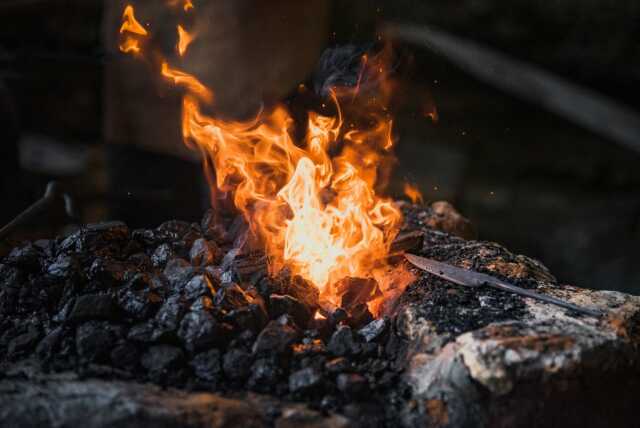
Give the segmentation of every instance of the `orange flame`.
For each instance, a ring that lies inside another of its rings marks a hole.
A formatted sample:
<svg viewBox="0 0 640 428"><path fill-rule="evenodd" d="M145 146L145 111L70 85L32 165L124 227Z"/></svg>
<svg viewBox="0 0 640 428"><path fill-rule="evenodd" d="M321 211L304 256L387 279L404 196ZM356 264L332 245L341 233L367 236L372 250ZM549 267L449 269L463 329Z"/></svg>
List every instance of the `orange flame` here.
<svg viewBox="0 0 640 428"><path fill-rule="evenodd" d="M411 183L405 182L404 185L404 193L414 204L419 203L423 203L423 196L417 186Z"/></svg>
<svg viewBox="0 0 640 428"><path fill-rule="evenodd" d="M164 60L161 65L161 74L184 90L182 120L182 131L185 142L202 153L206 164L215 167L215 189L224 192L232 192L234 203L247 220L252 234L262 242L268 256L270 273L276 273L287 266L293 274L304 277L316 286L324 299L337 303L338 295L331 285L345 277L371 277L376 269L383 267L385 258L402 222L402 214L390 199L381 197L376 190L384 185L387 174L383 167L392 160L392 121L387 115L382 101L386 96L368 98L366 114L356 114L357 118L345 127L339 92L354 100L348 90L330 92L337 113L331 117L310 110L307 119L307 132L304 141L296 143L292 134L293 119L284 107L276 107L247 122L226 121L209 116L201 110L202 103L212 103L213 93L194 76L171 67ZM374 67L373 74L383 74L382 65L376 61L368 60Z"/></svg>
<svg viewBox="0 0 640 428"><path fill-rule="evenodd" d="M186 52L188 47L194 39L194 36L190 34L180 25L178 25L177 28L179 38L178 40L177 49L180 56L184 56Z"/></svg>
<svg viewBox="0 0 640 428"><path fill-rule="evenodd" d="M142 36L146 37L148 33L136 19L134 13L134 8L129 4L125 9L123 15L123 22L120 28L119 32L125 36L119 46L120 50L125 53L135 54L139 54L141 50L140 42L136 37Z"/></svg>

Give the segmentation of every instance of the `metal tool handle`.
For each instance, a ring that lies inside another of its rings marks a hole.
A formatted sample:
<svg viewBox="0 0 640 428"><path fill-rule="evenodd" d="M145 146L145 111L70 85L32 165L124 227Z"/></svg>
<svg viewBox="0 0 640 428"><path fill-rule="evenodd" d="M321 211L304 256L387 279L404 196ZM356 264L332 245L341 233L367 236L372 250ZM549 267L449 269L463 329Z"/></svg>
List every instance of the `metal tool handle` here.
<svg viewBox="0 0 640 428"><path fill-rule="evenodd" d="M601 317L603 314L599 311L586 308L546 295L538 293L519 287L498 280L486 281L487 285L497 289L510 292L542 301L572 310L576 312L595 317Z"/></svg>

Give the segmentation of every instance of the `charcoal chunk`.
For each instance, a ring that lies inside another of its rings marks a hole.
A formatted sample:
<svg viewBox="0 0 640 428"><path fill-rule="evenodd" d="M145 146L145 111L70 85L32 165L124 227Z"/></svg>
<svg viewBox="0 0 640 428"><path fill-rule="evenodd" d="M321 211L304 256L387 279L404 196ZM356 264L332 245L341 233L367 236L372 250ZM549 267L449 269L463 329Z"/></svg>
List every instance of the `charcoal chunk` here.
<svg viewBox="0 0 640 428"><path fill-rule="evenodd" d="M50 356L56 352L57 347L61 340L64 333L63 328L61 326L54 329L45 336L36 347L36 354L42 358L46 358Z"/></svg>
<svg viewBox="0 0 640 428"><path fill-rule="evenodd" d="M79 355L85 360L95 362L102 362L109 359L111 351L123 332L120 328L113 326L106 322L94 321L89 321L77 327L76 334L76 348Z"/></svg>
<svg viewBox="0 0 640 428"><path fill-rule="evenodd" d="M364 327L358 330L358 334L363 338L365 342L373 342L378 340L383 337L383 336L387 330L388 324L388 320L385 318L380 318L370 322Z"/></svg>
<svg viewBox="0 0 640 428"><path fill-rule="evenodd" d="M79 265L76 259L72 256L65 254L60 254L47 268L47 272L51 275L58 278L70 278L75 275L79 272Z"/></svg>
<svg viewBox="0 0 640 428"><path fill-rule="evenodd" d="M190 250L189 256L192 264L196 266L204 266L209 265L219 260L221 254L217 245L212 241L201 238L195 240Z"/></svg>
<svg viewBox="0 0 640 428"><path fill-rule="evenodd" d="M165 345L158 345L150 348L144 353L141 359L141 364L146 370L154 375L163 374L179 367L183 364L185 358L184 353L181 349L175 346Z"/></svg>
<svg viewBox="0 0 640 428"><path fill-rule="evenodd" d="M345 325L340 325L337 329L329 341L327 348L330 353L337 356L347 356L357 354L361 351L360 344L356 342L352 331L350 327Z"/></svg>
<svg viewBox="0 0 640 428"><path fill-rule="evenodd" d="M185 297L192 300L197 298L201 296L213 297L215 292L213 284L207 275L201 275L203 274L192 277L186 285L184 291Z"/></svg>
<svg viewBox="0 0 640 428"><path fill-rule="evenodd" d="M349 318L349 314L348 313L345 309L341 308L338 308L331 312L328 319L330 325L335 326L345 321Z"/></svg>
<svg viewBox="0 0 640 428"><path fill-rule="evenodd" d="M19 247L15 247L6 258L5 261L9 265L32 271L39 271L42 254L40 249L29 242Z"/></svg>
<svg viewBox="0 0 640 428"><path fill-rule="evenodd" d="M174 258L167 262L166 266L163 272L173 292L178 292L183 289L194 274L194 269L186 260L179 258Z"/></svg>
<svg viewBox="0 0 640 428"><path fill-rule="evenodd" d="M118 296L118 307L128 316L137 320L143 320L149 318L156 311L157 311L162 301L161 297L155 292L147 290L130 290L123 290Z"/></svg>
<svg viewBox="0 0 640 428"><path fill-rule="evenodd" d="M245 379L249 376L252 360L251 354L241 349L231 349L224 355L223 364L223 369L226 376L233 380L241 380Z"/></svg>
<svg viewBox="0 0 640 428"><path fill-rule="evenodd" d="M297 325L301 328L306 328L312 318L313 314L309 308L294 297L286 295L271 294L269 301L269 308L271 316L275 318L284 314L288 314L291 315Z"/></svg>
<svg viewBox="0 0 640 428"><path fill-rule="evenodd" d="M323 354L326 352L326 348L323 342L319 339L314 339L307 342L299 344L294 344L292 348L294 357L302 357L319 354Z"/></svg>
<svg viewBox="0 0 640 428"><path fill-rule="evenodd" d="M96 284L106 288L115 286L124 281L127 271L128 266L125 263L108 258L99 257L95 259L89 269L88 276Z"/></svg>
<svg viewBox="0 0 640 428"><path fill-rule="evenodd" d="M13 356L29 351L33 350L40 339L41 335L39 330L35 326L31 326L25 333L19 335L11 340L8 346L8 353Z"/></svg>
<svg viewBox="0 0 640 428"><path fill-rule="evenodd" d="M359 303L349 310L349 316L348 323L351 327L355 329L360 328L365 325L373 321L373 317L365 303Z"/></svg>
<svg viewBox="0 0 640 428"><path fill-rule="evenodd" d="M156 267L164 267L168 261L176 257L175 253L169 244L164 243L160 245L156 248L151 256L151 263Z"/></svg>
<svg viewBox="0 0 640 428"><path fill-rule="evenodd" d="M328 361L325 365L326 370L331 373L339 373L347 371L350 367L350 363L348 359L344 357L339 357Z"/></svg>
<svg viewBox="0 0 640 428"><path fill-rule="evenodd" d="M345 277L339 281L334 285L336 292L341 298L341 307L346 308L351 308L357 304L366 303L371 300L382 296L382 294L375 279L371 278L363 278Z"/></svg>
<svg viewBox="0 0 640 428"><path fill-rule="evenodd" d="M361 375L353 373L342 373L337 376L336 383L339 390L349 398L362 396L366 392L368 388L368 383L365 377Z"/></svg>
<svg viewBox="0 0 640 428"><path fill-rule="evenodd" d="M182 341L186 349L191 352L195 352L206 349L220 342L221 338L221 331L218 322L209 312L203 311L191 311L185 315L180 325L178 336Z"/></svg>
<svg viewBox="0 0 640 428"><path fill-rule="evenodd" d="M89 294L80 296L76 299L74 307L69 315L68 319L72 321L79 321L93 319L98 320L102 319L107 320L118 320L120 315L117 307L114 302L112 297L106 294Z"/></svg>
<svg viewBox="0 0 640 428"><path fill-rule="evenodd" d="M211 382L219 380L222 373L221 358L220 351L216 349L211 349L211 350L198 354L191 360L190 364L196 376L202 380Z"/></svg>
<svg viewBox="0 0 640 428"><path fill-rule="evenodd" d="M175 332L178 328L187 308L185 302L178 296L170 296L164 303L158 311L155 317L157 327L154 333L154 340L171 333Z"/></svg>
<svg viewBox="0 0 640 428"><path fill-rule="evenodd" d="M263 306L259 304L253 303L246 306L231 311L225 315L224 320L233 325L239 330L243 331L248 330L255 332L260 331L265 326L268 321L268 317Z"/></svg>
<svg viewBox="0 0 640 428"><path fill-rule="evenodd" d="M134 368L137 364L140 354L138 347L132 341L126 341L117 345L111 350L110 357L113 366L120 368L125 368L127 369Z"/></svg>
<svg viewBox="0 0 640 428"><path fill-rule="evenodd" d="M289 390L294 393L301 393L299 394L309 393L319 388L322 383L322 373L313 367L308 367L295 372L290 375L288 385L289 383Z"/></svg>
<svg viewBox="0 0 640 428"><path fill-rule="evenodd" d="M255 361L251 367L251 375L248 382L249 388L254 391L266 393L272 391L283 375L281 366L274 356L267 356L269 357L260 358Z"/></svg>
<svg viewBox="0 0 640 428"><path fill-rule="evenodd" d="M214 297L214 304L221 308L229 311L243 307L249 304L248 296L246 294L236 283L223 284L217 291Z"/></svg>
<svg viewBox="0 0 640 428"><path fill-rule="evenodd" d="M291 346L299 336L299 331L293 326L289 324L276 321L271 321L262 331L259 335L254 344L253 349L254 354L259 354L263 353L268 354L281 354L289 351Z"/></svg>
<svg viewBox="0 0 640 428"><path fill-rule="evenodd" d="M144 322L139 324L132 326L127 335L127 338L134 341L145 343L150 343L156 340L156 325L152 322Z"/></svg>
<svg viewBox="0 0 640 428"><path fill-rule="evenodd" d="M63 252L94 253L100 255L113 255L118 253L121 246L129 237L129 230L125 223L116 221L106 222L86 225L63 240L60 247Z"/></svg>

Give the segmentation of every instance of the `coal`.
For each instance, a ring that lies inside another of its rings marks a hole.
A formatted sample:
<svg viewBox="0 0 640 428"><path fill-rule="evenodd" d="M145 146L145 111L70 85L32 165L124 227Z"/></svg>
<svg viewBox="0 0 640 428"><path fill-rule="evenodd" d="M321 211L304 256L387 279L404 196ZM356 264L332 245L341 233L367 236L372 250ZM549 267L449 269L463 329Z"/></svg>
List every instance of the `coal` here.
<svg viewBox="0 0 640 428"><path fill-rule="evenodd" d="M358 354L361 350L361 346L356 340L350 327L345 325L340 325L332 336L328 344L327 348L330 353L336 356L348 356Z"/></svg>
<svg viewBox="0 0 640 428"><path fill-rule="evenodd" d="M9 355L14 356L21 354L27 351L35 346L39 342L41 335L38 329L34 327L30 327L27 332L23 333L12 339L9 343L8 347L8 351Z"/></svg>
<svg viewBox="0 0 640 428"><path fill-rule="evenodd" d="M365 342L372 342L380 340L383 336L387 330L388 326L388 320L385 318L379 318L379 319L372 321L364 327L357 331L361 338L362 337Z"/></svg>
<svg viewBox="0 0 640 428"><path fill-rule="evenodd" d="M158 246L154 251L150 259L154 267L164 267L168 261L176 257L175 253L170 245L165 243Z"/></svg>
<svg viewBox="0 0 640 428"><path fill-rule="evenodd" d="M290 314L294 320L295 323L301 328L306 328L312 318L313 314L310 308L302 303L294 297L286 295L271 294L269 302L269 310L272 317L275 318L285 314Z"/></svg>
<svg viewBox="0 0 640 428"><path fill-rule="evenodd" d="M19 247L14 248L6 257L5 262L9 265L33 271L39 271L41 266L41 260L43 256L43 253L40 248L29 242Z"/></svg>
<svg viewBox="0 0 640 428"><path fill-rule="evenodd" d="M162 302L162 298L155 292L148 290L137 290L125 289L120 292L118 296L118 307L129 317L136 320L143 320L148 318L156 312Z"/></svg>
<svg viewBox="0 0 640 428"><path fill-rule="evenodd" d="M248 386L251 390L265 393L273 391L280 380L283 376L283 370L278 360L275 356L266 356L261 358L257 358L251 367L251 374L248 382Z"/></svg>
<svg viewBox="0 0 640 428"><path fill-rule="evenodd" d="M185 315L180 325L178 336L187 350L191 352L195 352L209 348L216 344L219 344L223 339L223 334L218 321L208 312L201 309L196 311L191 311Z"/></svg>
<svg viewBox="0 0 640 428"><path fill-rule="evenodd" d="M259 332L266 324L269 318L263 304L257 303L253 303L246 306L235 309L227 313L224 318L225 321L231 324L241 331L249 330L255 332Z"/></svg>
<svg viewBox="0 0 640 428"><path fill-rule="evenodd" d="M211 382L220 381L222 374L221 356L219 349L210 349L210 350L200 353L194 356L190 363L190 365L197 377L202 380Z"/></svg>
<svg viewBox="0 0 640 428"><path fill-rule="evenodd" d="M134 369L138 362L140 355L139 347L131 341L124 341L117 344L110 352L110 358L112 365L119 368Z"/></svg>
<svg viewBox="0 0 640 428"><path fill-rule="evenodd" d="M231 349L224 355L223 364L223 369L224 373L228 378L236 381L245 379L249 376L252 362L252 356L250 352L240 349Z"/></svg>
<svg viewBox="0 0 640 428"><path fill-rule="evenodd" d="M215 242L207 240L203 238L199 238L194 241L189 254L191 262L194 266L205 266L213 263L219 259L221 255L221 252Z"/></svg>
<svg viewBox="0 0 640 428"><path fill-rule="evenodd" d="M357 329L373 321L373 316L370 312L367 305L364 303L359 303L350 309L348 323L352 328Z"/></svg>
<svg viewBox="0 0 640 428"><path fill-rule="evenodd" d="M73 256L65 254L60 254L47 268L47 273L55 277L64 279L69 278L78 273L79 268L79 264Z"/></svg>
<svg viewBox="0 0 640 428"><path fill-rule="evenodd" d="M189 280L184 289L184 295L189 299L194 300L201 296L213 297L215 290L213 284L208 275L201 274L195 276Z"/></svg>
<svg viewBox="0 0 640 428"><path fill-rule="evenodd" d="M166 373L181 366L185 359L184 353L179 347L167 345L157 345L149 348L143 355L140 361L142 366L153 376L161 375Z"/></svg>
<svg viewBox="0 0 640 428"><path fill-rule="evenodd" d="M275 353L278 354L285 353L290 351L290 347L295 341L299 337L300 333L295 326L290 323L275 321L271 321L260 333L253 346L253 354L263 354L261 353L271 354Z"/></svg>
<svg viewBox="0 0 640 428"><path fill-rule="evenodd" d="M310 367L308 368L302 369L291 374L288 381L289 389L292 393L302 394L311 392L318 389L321 385L323 380L323 373L314 368Z"/></svg>
<svg viewBox="0 0 640 428"><path fill-rule="evenodd" d="M170 296L164 303L158 311L155 317L155 323L156 327L153 333L154 340L164 336L170 335L177 330L183 317L187 310L187 306L181 296Z"/></svg>
<svg viewBox="0 0 640 428"><path fill-rule="evenodd" d="M341 302L340 306L344 308L349 308L362 303L366 303L382 296L381 290L379 288L376 280L372 278L363 278L345 277L339 281L334 285L337 295L341 297Z"/></svg>
<svg viewBox="0 0 640 428"><path fill-rule="evenodd" d="M111 296L106 294L88 294L78 297L76 300L72 310L68 317L69 321L79 321L93 319L100 320L98 319L118 320L120 313Z"/></svg>
<svg viewBox="0 0 640 428"><path fill-rule="evenodd" d="M232 283L228 284L224 284L218 289L214 298L214 304L217 306L226 310L234 310L248 305L249 301L245 292L236 283Z"/></svg>
<svg viewBox="0 0 640 428"><path fill-rule="evenodd" d="M178 292L183 289L194 274L195 270L186 260L179 258L174 258L167 262L167 263L163 273L169 284L173 292Z"/></svg>
<svg viewBox="0 0 640 428"><path fill-rule="evenodd" d="M368 383L365 377L361 375L354 373L342 373L337 376L336 386L341 392L347 396L352 397L358 397L362 395L367 391L368 387Z"/></svg>
<svg viewBox="0 0 640 428"><path fill-rule="evenodd" d="M122 334L122 329L105 322L95 321L89 321L78 326L76 333L76 348L80 357L87 361L103 362L109 359L111 351Z"/></svg>

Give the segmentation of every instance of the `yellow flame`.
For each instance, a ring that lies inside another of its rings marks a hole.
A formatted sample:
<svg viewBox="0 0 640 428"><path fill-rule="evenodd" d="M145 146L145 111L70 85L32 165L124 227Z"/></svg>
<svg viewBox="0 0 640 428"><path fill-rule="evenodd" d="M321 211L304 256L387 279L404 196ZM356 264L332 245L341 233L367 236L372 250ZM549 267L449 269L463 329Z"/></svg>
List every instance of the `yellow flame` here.
<svg viewBox="0 0 640 428"><path fill-rule="evenodd" d="M213 99L213 93L197 79L190 74L170 68L170 67L166 61L161 64L161 74L165 77L173 81L174 84L182 87L189 92L195 95L205 102L211 102Z"/></svg>
<svg viewBox="0 0 640 428"><path fill-rule="evenodd" d="M404 185L404 193L414 204L419 203L423 203L423 196L422 194L416 185L411 183L405 182Z"/></svg>
<svg viewBox="0 0 640 428"><path fill-rule="evenodd" d="M188 33L181 25L177 25L178 36L178 40L177 49L180 56L184 56L186 52L188 47L194 39L193 35Z"/></svg>
<svg viewBox="0 0 640 428"><path fill-rule="evenodd" d="M130 5L126 5L123 15L123 22L120 29L120 34L127 32L147 37L148 33L138 21L135 17L134 12L134 8Z"/></svg>

